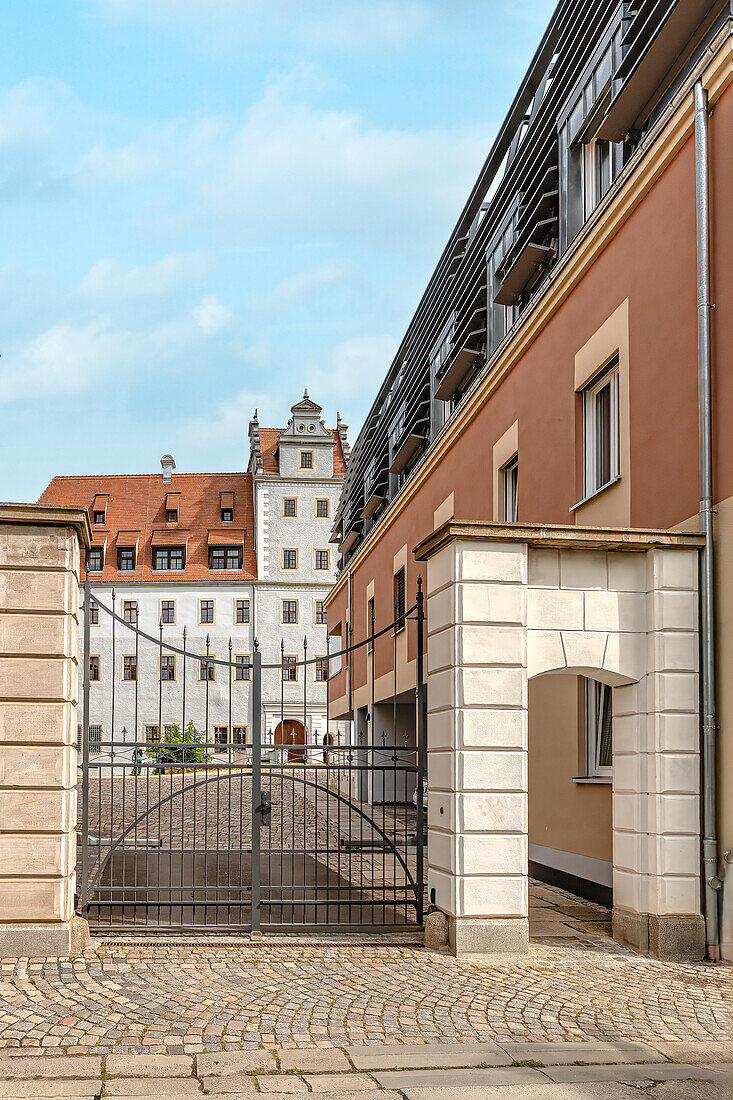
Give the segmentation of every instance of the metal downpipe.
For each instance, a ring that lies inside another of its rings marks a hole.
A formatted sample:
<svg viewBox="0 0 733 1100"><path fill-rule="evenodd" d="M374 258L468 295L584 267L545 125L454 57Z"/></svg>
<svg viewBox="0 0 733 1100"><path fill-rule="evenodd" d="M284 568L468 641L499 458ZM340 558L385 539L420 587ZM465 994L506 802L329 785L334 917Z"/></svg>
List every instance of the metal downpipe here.
<svg viewBox="0 0 733 1100"><path fill-rule="evenodd" d="M718 874L718 852L716 814L716 737L714 581L712 450L711 320L708 113L707 93L700 80L694 86L696 231L697 257L698 383L699 445L699 517L705 540L701 558L700 581L701 688L702 702L702 885L708 958L719 959L718 896L721 883Z"/></svg>

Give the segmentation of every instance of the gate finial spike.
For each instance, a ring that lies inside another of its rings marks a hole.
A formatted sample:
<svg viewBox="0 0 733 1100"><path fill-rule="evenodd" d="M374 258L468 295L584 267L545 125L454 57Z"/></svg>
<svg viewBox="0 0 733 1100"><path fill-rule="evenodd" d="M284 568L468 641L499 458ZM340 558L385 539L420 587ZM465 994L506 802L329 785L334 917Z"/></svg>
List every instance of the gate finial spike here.
<svg viewBox="0 0 733 1100"><path fill-rule="evenodd" d="M257 637L255 637L253 642L254 648L255 650L259 650L259 641Z"/></svg>
<svg viewBox="0 0 733 1100"><path fill-rule="evenodd" d="M284 653L284 638L282 638L281 641L281 652Z"/></svg>

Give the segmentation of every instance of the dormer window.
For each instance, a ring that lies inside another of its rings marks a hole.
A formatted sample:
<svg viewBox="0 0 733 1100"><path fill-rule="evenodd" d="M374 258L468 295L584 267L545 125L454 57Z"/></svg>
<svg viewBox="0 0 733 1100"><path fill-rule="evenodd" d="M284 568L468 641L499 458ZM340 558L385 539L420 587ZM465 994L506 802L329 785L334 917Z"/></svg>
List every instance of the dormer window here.
<svg viewBox="0 0 733 1100"><path fill-rule="evenodd" d="M135 571L135 563L136 554L135 547L122 547L118 546L117 551L117 567L119 571Z"/></svg>
<svg viewBox="0 0 733 1100"><path fill-rule="evenodd" d="M102 572L103 568L103 549L100 547L92 547L89 551L87 557L87 568L88 572Z"/></svg>
<svg viewBox="0 0 733 1100"><path fill-rule="evenodd" d="M313 452L309 450L300 452L300 458L299 465L300 469L307 470L313 469Z"/></svg>
<svg viewBox="0 0 733 1100"><path fill-rule="evenodd" d="M178 524L178 509L168 509L166 512L166 523L174 524Z"/></svg>
<svg viewBox="0 0 733 1100"><path fill-rule="evenodd" d="M221 508L221 523L233 523L233 509L229 508Z"/></svg>
<svg viewBox="0 0 733 1100"><path fill-rule="evenodd" d="M209 548L209 568L213 570L240 570L242 567L242 559L243 549L241 546L233 547L213 546Z"/></svg>
<svg viewBox="0 0 733 1100"><path fill-rule="evenodd" d="M235 494L230 491L220 491L220 508L221 522L227 524L233 523L234 515L234 510Z"/></svg>
<svg viewBox="0 0 733 1100"><path fill-rule="evenodd" d="M93 524L96 526L104 526L105 522L105 516L106 514L104 510L95 510L93 513Z"/></svg>

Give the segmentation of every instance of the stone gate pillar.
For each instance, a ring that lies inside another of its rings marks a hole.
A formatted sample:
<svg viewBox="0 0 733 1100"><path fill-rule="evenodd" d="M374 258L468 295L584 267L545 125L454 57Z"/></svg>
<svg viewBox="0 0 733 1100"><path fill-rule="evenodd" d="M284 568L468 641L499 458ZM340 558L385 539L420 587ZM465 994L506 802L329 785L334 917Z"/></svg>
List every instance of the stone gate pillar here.
<svg viewBox="0 0 733 1100"><path fill-rule="evenodd" d="M672 532L528 524L457 523L450 521L416 547L416 558L427 561L428 715L428 885L430 901L447 916L449 941L456 953L525 952L528 947L527 819L528 815L527 720L528 678L557 674L589 677L613 688L613 936L642 952L668 958L701 958L704 953L704 923L700 910L699 686L698 681L698 556L702 536ZM586 823L579 815L576 828L582 831Z"/></svg>
<svg viewBox="0 0 733 1100"><path fill-rule="evenodd" d="M73 915L76 837L78 630L80 546L89 546L89 522L83 509L0 504L0 956L65 956L84 946L88 939L86 924Z"/></svg>
<svg viewBox="0 0 733 1100"><path fill-rule="evenodd" d="M527 547L520 543L483 543L456 539L429 557L427 568L428 679L428 887L430 900L448 916L449 943L456 953L526 953L529 943L527 869L527 682L525 642Z"/></svg>

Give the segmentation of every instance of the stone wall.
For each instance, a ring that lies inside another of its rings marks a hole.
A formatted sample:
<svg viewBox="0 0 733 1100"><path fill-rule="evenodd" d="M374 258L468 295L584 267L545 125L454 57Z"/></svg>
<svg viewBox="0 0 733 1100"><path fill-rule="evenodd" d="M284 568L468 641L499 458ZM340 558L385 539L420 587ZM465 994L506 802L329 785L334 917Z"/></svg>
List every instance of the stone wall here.
<svg viewBox="0 0 733 1100"><path fill-rule="evenodd" d="M0 504L0 955L68 955L85 941L85 925L73 917L77 764L76 733L80 545L89 546L88 519L82 509Z"/></svg>

